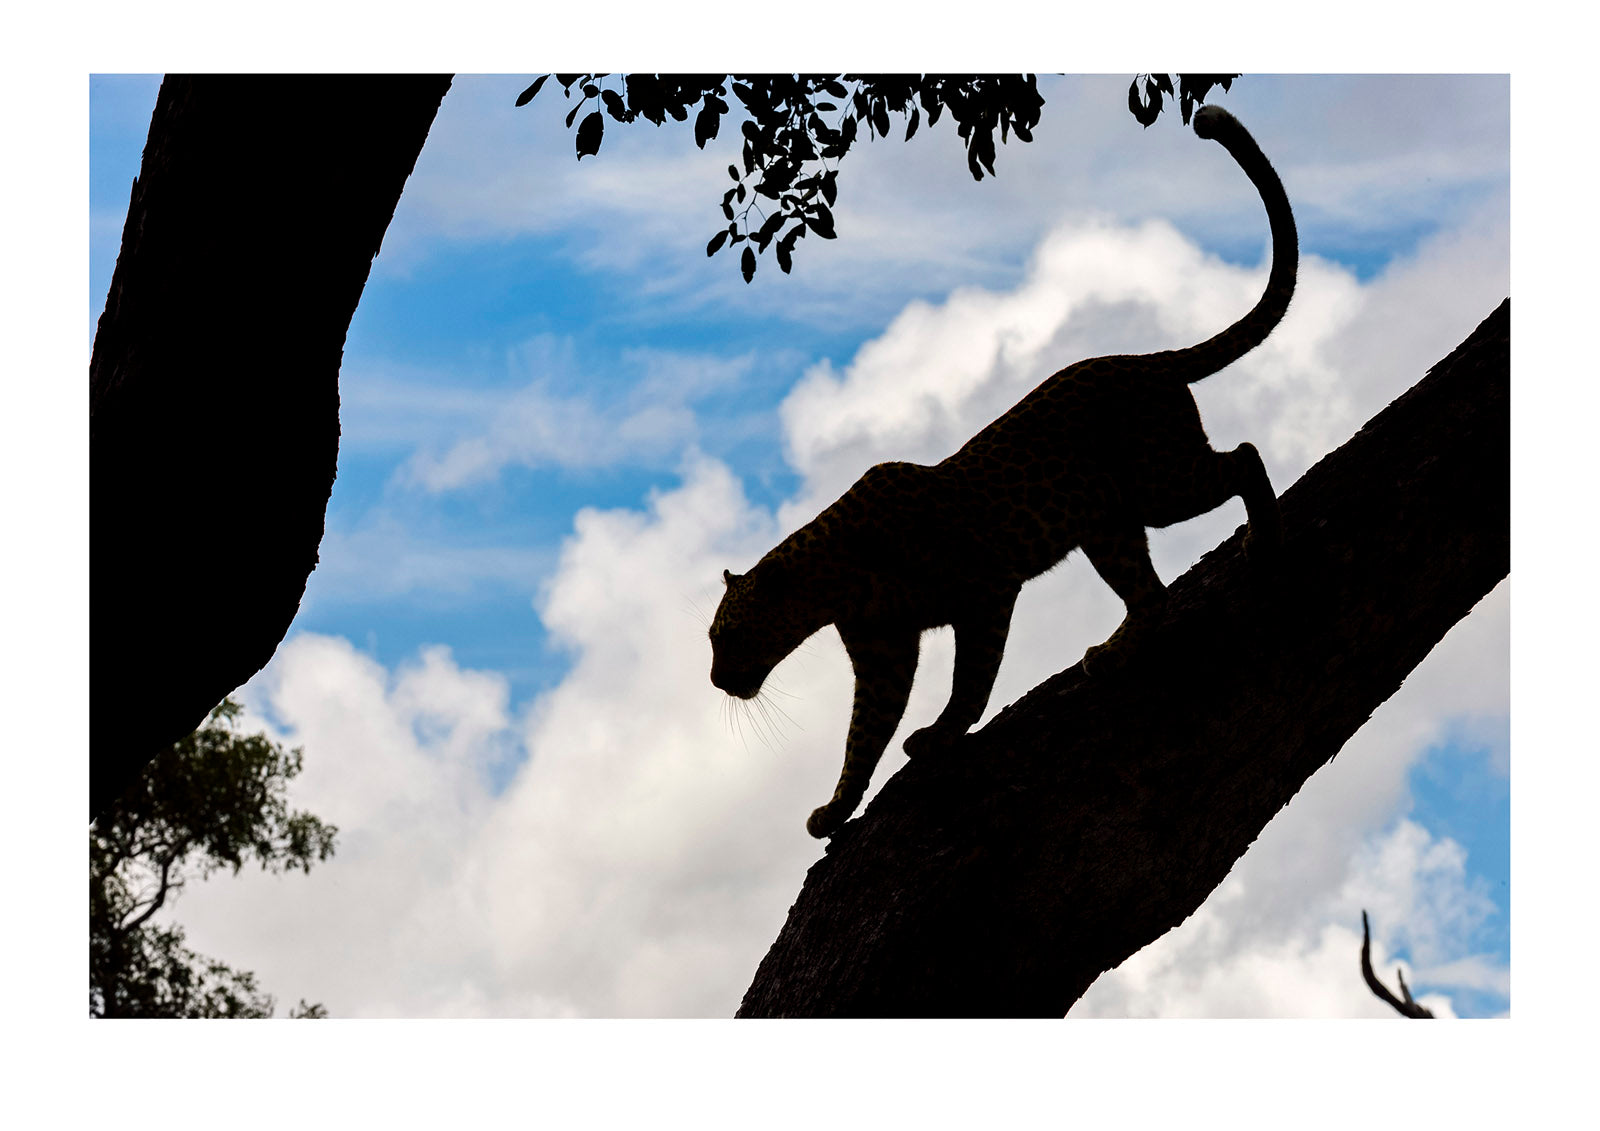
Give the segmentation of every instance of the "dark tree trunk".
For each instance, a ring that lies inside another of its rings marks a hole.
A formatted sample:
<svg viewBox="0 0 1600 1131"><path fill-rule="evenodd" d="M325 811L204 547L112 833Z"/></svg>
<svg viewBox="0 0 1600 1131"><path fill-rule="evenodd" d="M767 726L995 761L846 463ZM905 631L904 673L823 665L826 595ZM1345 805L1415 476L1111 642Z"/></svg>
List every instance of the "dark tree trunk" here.
<svg viewBox="0 0 1600 1131"><path fill-rule="evenodd" d="M1182 922L1205 900L1268 822L1394 691L1444 634L1509 572L1509 299L1422 380L1284 494L1285 551L1276 569L1261 577L1242 556L1238 533L1173 584L1169 610L1121 672L1087 678L1077 665L1042 684L944 757L910 763L890 780L864 814L844 827L815 866L744 999L739 1016L1061 1016L1098 976Z"/></svg>
<svg viewBox="0 0 1600 1131"><path fill-rule="evenodd" d="M345 335L387 226L450 80L446 77L326 76L169 76L161 86L90 368L90 816L120 794L154 754L194 729L212 707L265 664L288 629L315 563L338 456L338 373Z"/></svg>

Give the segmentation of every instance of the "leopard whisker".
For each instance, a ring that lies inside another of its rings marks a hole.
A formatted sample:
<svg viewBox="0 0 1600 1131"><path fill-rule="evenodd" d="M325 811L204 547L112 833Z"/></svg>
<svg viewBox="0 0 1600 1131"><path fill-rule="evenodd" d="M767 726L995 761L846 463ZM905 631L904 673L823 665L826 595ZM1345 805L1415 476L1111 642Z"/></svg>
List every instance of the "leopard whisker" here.
<svg viewBox="0 0 1600 1131"><path fill-rule="evenodd" d="M775 687L763 690L755 701L763 711L774 713L790 726L796 729L804 730L781 705L767 698L767 690L784 695L792 699L798 699L798 697Z"/></svg>
<svg viewBox="0 0 1600 1131"><path fill-rule="evenodd" d="M758 700L740 700L740 707L761 744L769 749L774 749L775 745L771 729L771 719L763 713Z"/></svg>

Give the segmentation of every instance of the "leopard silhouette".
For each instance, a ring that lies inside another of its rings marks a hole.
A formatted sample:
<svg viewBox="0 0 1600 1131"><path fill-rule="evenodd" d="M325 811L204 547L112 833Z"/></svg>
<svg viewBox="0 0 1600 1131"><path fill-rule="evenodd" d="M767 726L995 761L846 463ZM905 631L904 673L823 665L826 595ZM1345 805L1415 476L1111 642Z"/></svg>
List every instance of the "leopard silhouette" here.
<svg viewBox="0 0 1600 1131"><path fill-rule="evenodd" d="M1226 110L1204 105L1192 121L1196 135L1221 143L1255 185L1265 205L1272 237L1272 264L1265 291L1253 309L1223 332L1187 349L1086 359L1057 372L936 466L894 461L873 466L833 504L770 551L745 575L723 571L726 589L709 630L713 653L711 683L733 697L754 698L774 666L817 630L835 623L852 665L856 684L843 768L832 799L812 812L806 827L814 837L829 837L853 814L907 705L923 629L953 625L956 650L951 697L936 720L905 739L904 752L914 757L950 745L980 719L994 685L1019 588L1079 547L1126 607L1126 617L1109 639L1085 652L1085 670L1121 663L1140 625L1164 604L1165 589L1152 567L1145 530L1188 520L1240 495L1249 516L1244 548L1258 563L1269 560L1282 537L1276 497L1256 448L1247 442L1226 453L1210 448L1189 385L1235 361L1260 344L1283 317L1294 291L1298 252L1294 219L1280 179L1247 131Z"/></svg>

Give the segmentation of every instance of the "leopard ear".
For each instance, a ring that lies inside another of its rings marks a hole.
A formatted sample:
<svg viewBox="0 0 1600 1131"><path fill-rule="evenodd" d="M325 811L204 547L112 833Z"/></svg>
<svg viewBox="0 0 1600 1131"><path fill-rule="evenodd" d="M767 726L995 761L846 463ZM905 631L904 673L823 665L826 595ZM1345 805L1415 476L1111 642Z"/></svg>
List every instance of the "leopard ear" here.
<svg viewBox="0 0 1600 1131"><path fill-rule="evenodd" d="M728 570L726 568L723 572L723 578L726 585L731 586L732 583L738 575L734 575Z"/></svg>

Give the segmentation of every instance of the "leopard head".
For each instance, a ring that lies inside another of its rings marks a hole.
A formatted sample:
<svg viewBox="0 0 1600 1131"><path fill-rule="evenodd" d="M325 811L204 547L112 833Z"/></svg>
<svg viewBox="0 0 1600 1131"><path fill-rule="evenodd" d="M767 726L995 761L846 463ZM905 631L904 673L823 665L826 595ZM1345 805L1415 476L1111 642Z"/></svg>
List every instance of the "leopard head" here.
<svg viewBox="0 0 1600 1131"><path fill-rule="evenodd" d="M713 685L730 695L743 699L755 698L772 669L821 625L805 600L806 588L777 563L764 561L748 574L740 575L724 570L725 591L709 630L713 654L710 678Z"/></svg>

